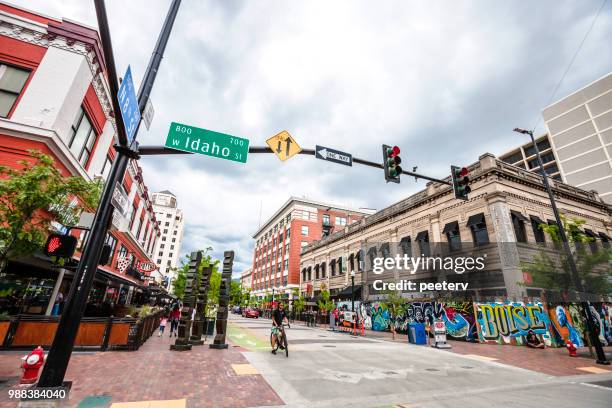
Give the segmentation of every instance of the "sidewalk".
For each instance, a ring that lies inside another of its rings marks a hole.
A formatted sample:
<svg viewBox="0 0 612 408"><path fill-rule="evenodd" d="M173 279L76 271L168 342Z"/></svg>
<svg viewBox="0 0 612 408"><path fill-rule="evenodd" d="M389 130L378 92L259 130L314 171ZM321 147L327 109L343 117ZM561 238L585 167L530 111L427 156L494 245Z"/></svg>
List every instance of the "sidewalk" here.
<svg viewBox="0 0 612 408"><path fill-rule="evenodd" d="M175 338L153 336L136 352L119 351L83 353L74 353L65 379L74 381L70 396L70 407L131 407L135 405L114 404L118 402L141 401L159 401L158 406L187 407L245 407L282 405L283 402L263 378L240 353L239 347L232 344L225 350L209 349L208 344L193 347L191 351L182 352L170 351L169 346ZM0 377L8 381L0 383L0 407L15 407L18 401L8 399L8 390L16 387L21 374L20 359L26 352L0 351ZM103 405L90 405L96 400ZM213 340L209 337L207 344Z"/></svg>
<svg viewBox="0 0 612 408"><path fill-rule="evenodd" d="M566 376L584 374L612 373L612 366L606 366L595 364L595 358L588 356L588 348L581 348L578 353L579 357L569 357L566 348L531 349L523 346L518 346L474 343L450 340L449 344L453 347L447 351L489 361L493 361L554 376ZM395 340L392 339L392 332L386 332L376 331L365 329L365 337L394 342L408 344L407 335L398 333ZM606 353L608 360L612 362L612 348L608 347ZM320 325L315 328L323 330L329 330L328 325Z"/></svg>

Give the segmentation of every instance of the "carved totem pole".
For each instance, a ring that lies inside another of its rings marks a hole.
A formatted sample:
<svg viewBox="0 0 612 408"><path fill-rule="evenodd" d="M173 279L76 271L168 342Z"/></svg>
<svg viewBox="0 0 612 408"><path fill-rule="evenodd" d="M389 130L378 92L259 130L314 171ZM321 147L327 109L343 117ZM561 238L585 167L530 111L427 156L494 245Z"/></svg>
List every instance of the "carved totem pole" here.
<svg viewBox="0 0 612 408"><path fill-rule="evenodd" d="M205 342L201 339L204 332L204 325L206 320L205 313L208 296L208 292L212 271L212 267L211 265L203 267L201 277L199 280L199 288L198 295L196 299L195 308L196 312L193 324L192 334L189 341L194 345L201 345Z"/></svg>
<svg viewBox="0 0 612 408"><path fill-rule="evenodd" d="M197 296L199 288L196 283L198 273L197 270L202 260L202 252L198 251L191 253L189 265L186 275L185 289L184 293L182 310L178 328L178 336L174 344L170 346L170 349L180 351L191 350L192 346L190 342L190 335L192 324L192 316L195 304L195 299Z"/></svg>
<svg viewBox="0 0 612 408"><path fill-rule="evenodd" d="M221 349L228 348L226 337L228 309L233 262L234 256L234 251L225 251L224 256L219 295L219 305L217 314L216 329L216 333L213 344L208 345L211 348Z"/></svg>

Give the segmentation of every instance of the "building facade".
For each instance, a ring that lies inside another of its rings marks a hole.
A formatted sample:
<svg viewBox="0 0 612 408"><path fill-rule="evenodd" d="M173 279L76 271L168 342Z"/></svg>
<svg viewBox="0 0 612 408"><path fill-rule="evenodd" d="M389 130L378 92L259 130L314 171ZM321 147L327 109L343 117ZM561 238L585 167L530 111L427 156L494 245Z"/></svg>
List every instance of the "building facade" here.
<svg viewBox="0 0 612 408"><path fill-rule="evenodd" d="M240 280L241 286L243 290L248 290L250 291L252 287L252 268L247 268L246 270L241 273Z"/></svg>
<svg viewBox="0 0 612 408"><path fill-rule="evenodd" d="M300 280L299 273L300 255L301 249L310 243L353 224L372 212L361 209L357 210L301 198L291 197L279 210L260 227L253 237L255 241L255 248L253 258L251 292L260 298L273 292L282 296L289 296L293 288L299 287Z"/></svg>
<svg viewBox="0 0 612 408"><path fill-rule="evenodd" d="M542 113L550 137L550 141L557 159L558 167L563 181L585 190L595 190L607 203L612 203L612 72L545 108Z"/></svg>
<svg viewBox="0 0 612 408"><path fill-rule="evenodd" d="M160 232L160 236L156 243L154 251L155 262L168 290L172 290L172 280L176 277L176 273L172 269L177 267L180 259L180 253L184 230L184 219L182 210L178 208L176 197L169 190L164 190L153 194L153 208L155 212Z"/></svg>
<svg viewBox="0 0 612 408"><path fill-rule="evenodd" d="M0 3L0 165L17 167L20 160L34 160L28 151L36 150L52 157L61 173L66 176L78 176L89 181L106 178L116 154L112 146L116 133L106 75L106 68L98 34L95 30L71 21L51 18L23 9ZM100 265L90 297L90 304L110 302L116 305L128 305L135 297L144 296L147 292L149 271L141 273L142 265L151 264L153 251L159 230L141 170L136 162L132 160L120 187L128 198L128 207L123 217L117 210L105 242L111 249L109 261L104 265ZM28 281L29 288L24 294L19 313L45 313L58 292L67 293L73 274L72 270L53 267L44 256L36 255L31 258L10 261L3 278L19 293L21 283ZM73 230L80 240L73 262L78 261L88 232ZM37 293L36 299L28 299L28 293ZM61 230L65 227L54 223L55 227Z"/></svg>
<svg viewBox="0 0 612 408"><path fill-rule="evenodd" d="M468 283L464 290L444 292L460 298L483 299L500 297L520 300L525 296L539 295L539 291L526 285L531 279L528 273L524 273L521 265L532 260L534 253L548 240L541 228L541 224L554 223L553 212L540 175L510 165L487 153L469 167L471 192L467 201L455 199L451 186L430 182L425 189L338 232L304 247L301 255L300 272L300 292L316 296L324 283L337 298L349 298L356 291L360 300L376 300L385 294L380 289L380 282L397 282L408 279L421 287L419 283ZM560 212L569 218L585 220L584 232L596 239L595 244L608 246L612 232L612 207L603 202L597 194L556 181L551 181ZM484 268L461 273L451 272L438 266L416 268L412 270L399 268L374 272L374 257L393 257L405 254L409 257L430 257L451 255L455 258L482 256ZM432 298L440 294L438 289L430 291L404 290L403 296L410 298ZM350 281L354 276L355 286Z"/></svg>
<svg viewBox="0 0 612 408"><path fill-rule="evenodd" d="M536 152L531 141L530 141L502 155L498 159L505 162L539 174L540 170ZM559 181L563 181L556 158L554 150L551 145L548 135L546 134L536 139L536 143L541 156L545 171L552 178ZM517 134L517 136L523 136Z"/></svg>

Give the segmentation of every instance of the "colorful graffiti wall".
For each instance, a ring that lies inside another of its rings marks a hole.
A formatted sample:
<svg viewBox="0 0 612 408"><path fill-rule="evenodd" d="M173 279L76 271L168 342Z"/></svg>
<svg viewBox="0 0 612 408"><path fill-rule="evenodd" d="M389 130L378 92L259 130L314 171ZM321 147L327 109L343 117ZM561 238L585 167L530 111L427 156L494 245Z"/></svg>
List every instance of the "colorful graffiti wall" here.
<svg viewBox="0 0 612 408"><path fill-rule="evenodd" d="M545 344L549 346L552 344L550 335L548 329L550 321L543 304L539 303L507 302L503 303L499 302L488 302L484 303L474 303L479 341L489 343L524 345L527 333L531 330L542 339Z"/></svg>

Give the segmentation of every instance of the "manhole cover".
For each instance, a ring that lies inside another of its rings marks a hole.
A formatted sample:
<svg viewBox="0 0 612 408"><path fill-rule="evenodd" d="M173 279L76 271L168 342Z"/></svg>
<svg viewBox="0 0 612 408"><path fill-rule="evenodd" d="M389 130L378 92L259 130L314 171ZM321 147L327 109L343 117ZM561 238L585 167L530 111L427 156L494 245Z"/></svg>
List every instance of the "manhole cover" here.
<svg viewBox="0 0 612 408"><path fill-rule="evenodd" d="M438 369L432 368L427 368L426 371L435 372L439 371Z"/></svg>

